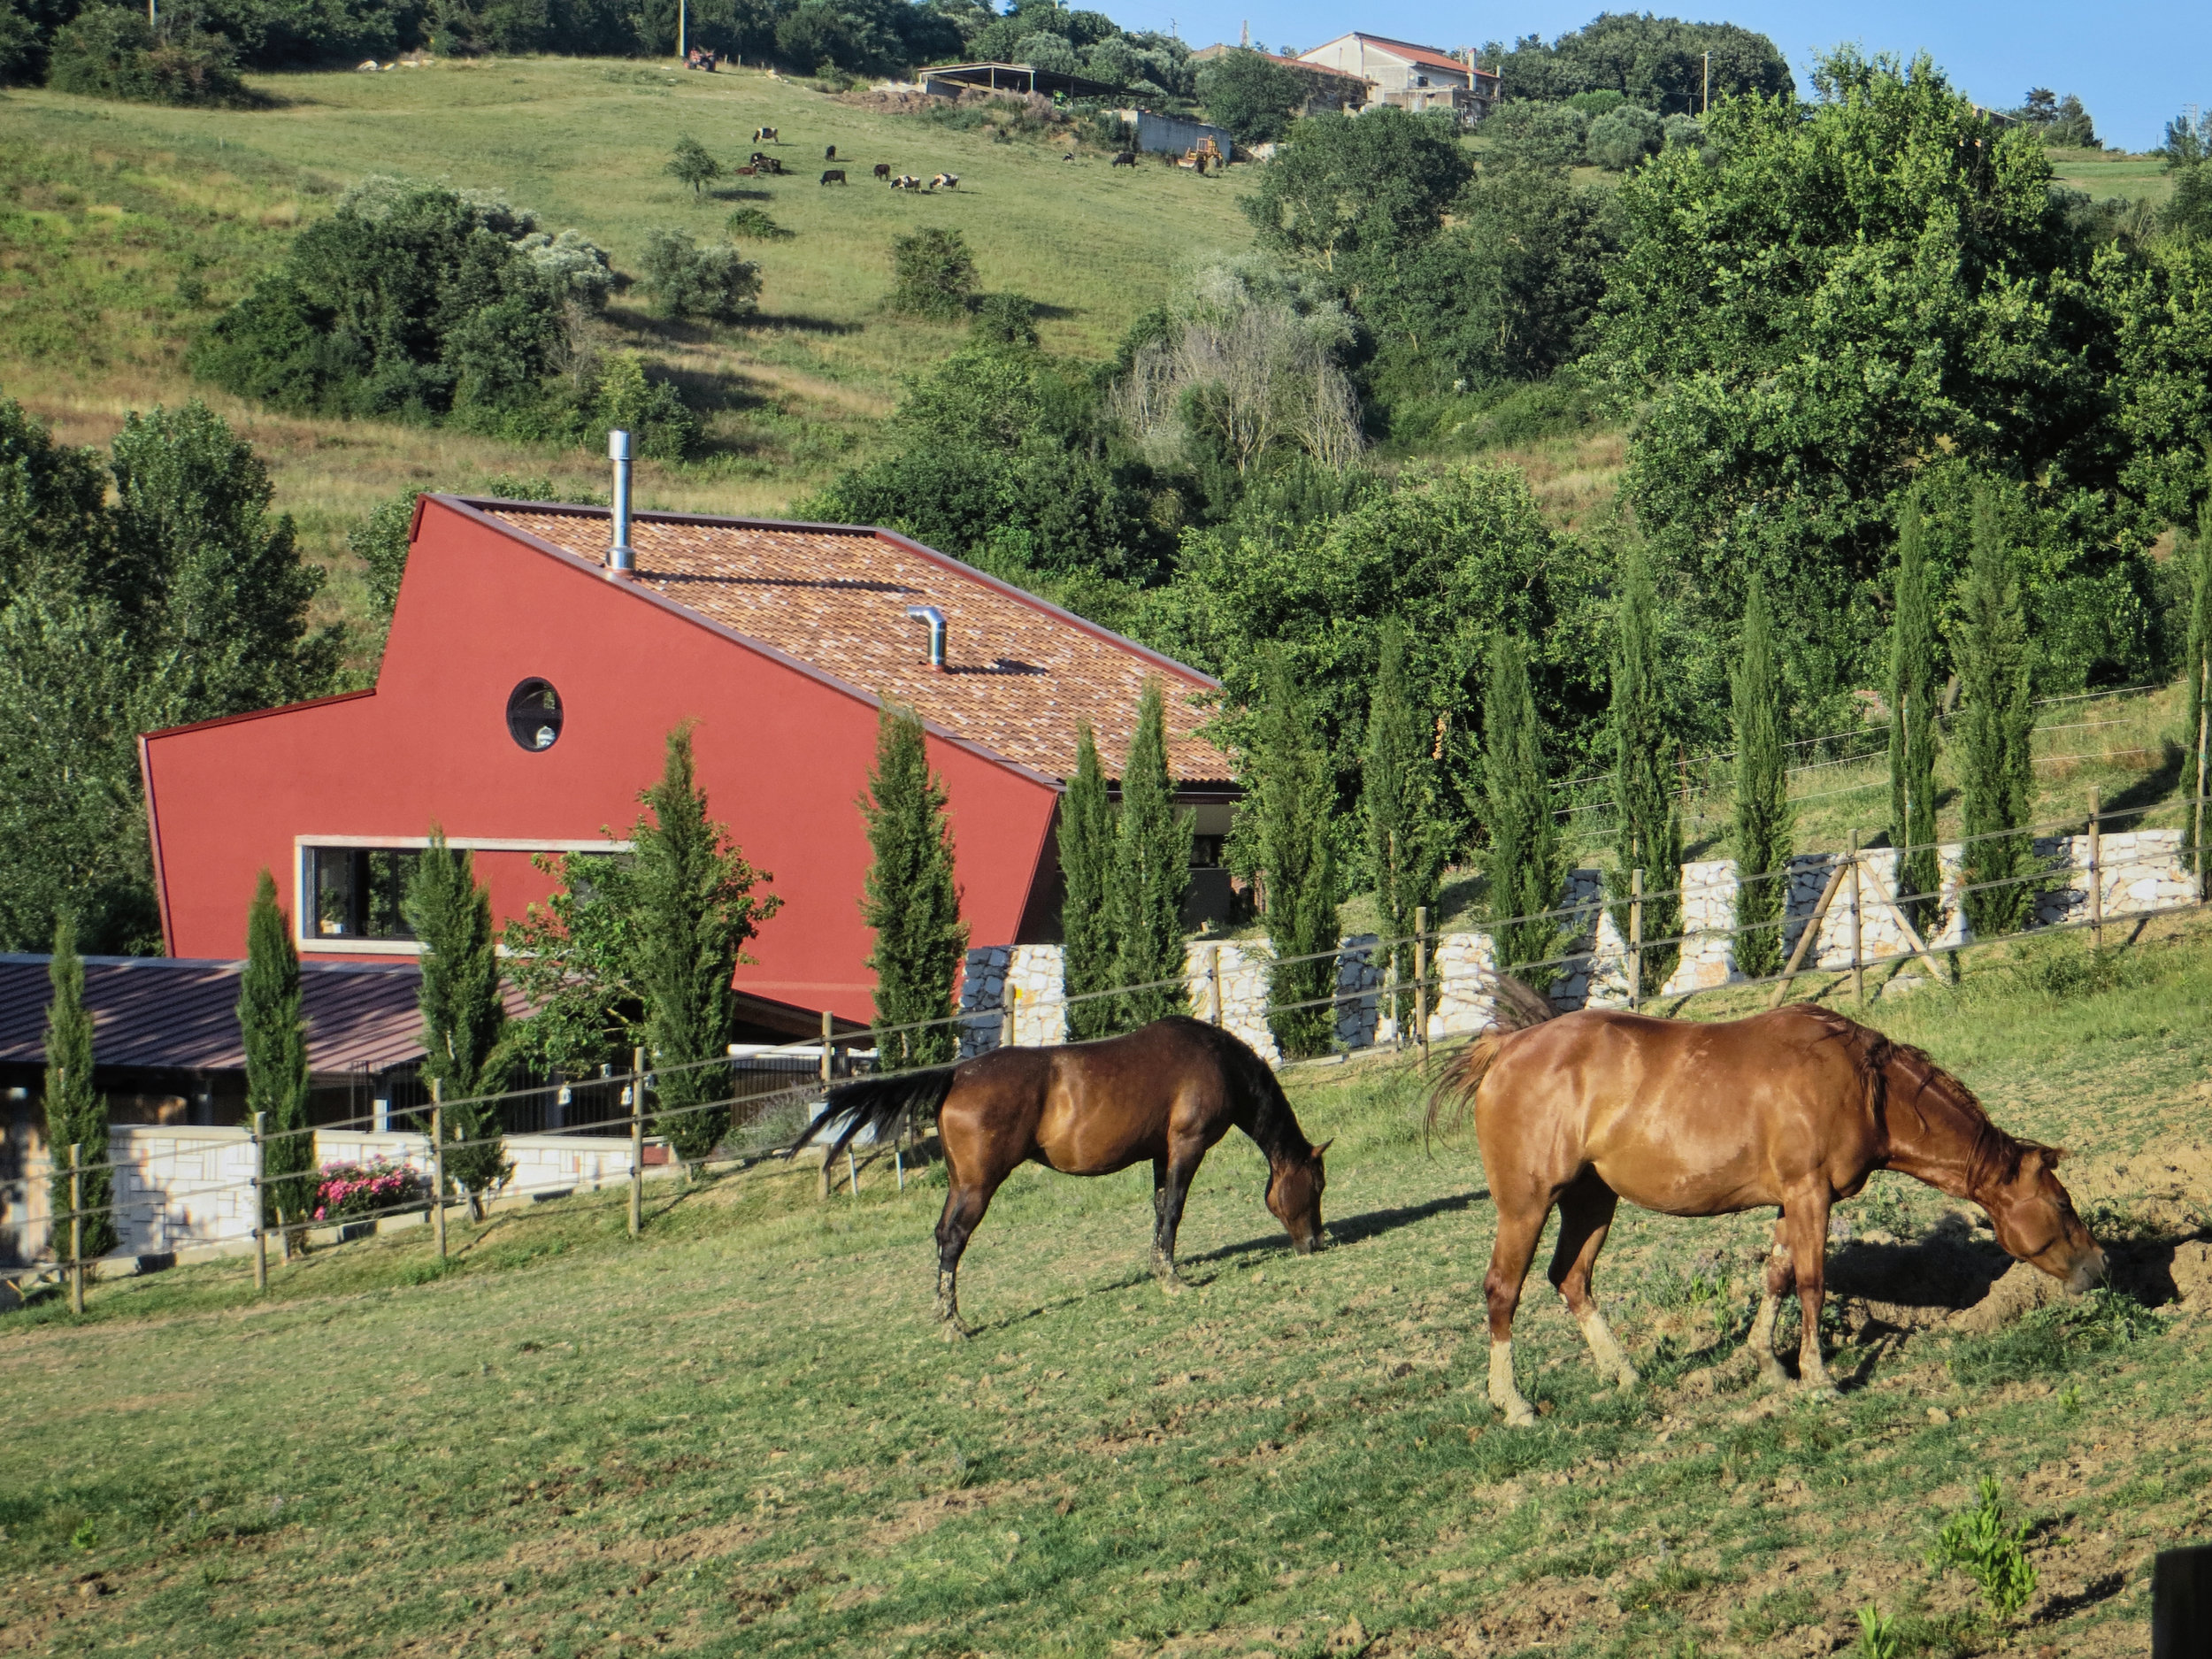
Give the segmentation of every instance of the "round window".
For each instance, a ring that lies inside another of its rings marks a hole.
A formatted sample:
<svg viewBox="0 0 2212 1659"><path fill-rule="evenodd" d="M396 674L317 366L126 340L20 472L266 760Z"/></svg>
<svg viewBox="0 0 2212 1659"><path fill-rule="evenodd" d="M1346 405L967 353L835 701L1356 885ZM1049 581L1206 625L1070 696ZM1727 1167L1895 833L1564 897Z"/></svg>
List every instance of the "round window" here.
<svg viewBox="0 0 2212 1659"><path fill-rule="evenodd" d="M551 748L562 730L563 712L559 695L552 684L541 678L530 678L517 686L508 699L506 716L508 726L513 740L526 750L539 751Z"/></svg>

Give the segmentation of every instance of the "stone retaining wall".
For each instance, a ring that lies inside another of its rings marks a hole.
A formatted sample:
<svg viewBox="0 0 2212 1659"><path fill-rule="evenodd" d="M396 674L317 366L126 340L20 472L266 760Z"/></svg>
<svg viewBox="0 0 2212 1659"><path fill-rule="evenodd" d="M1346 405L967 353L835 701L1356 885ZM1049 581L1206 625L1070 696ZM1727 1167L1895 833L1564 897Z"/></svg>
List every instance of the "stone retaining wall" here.
<svg viewBox="0 0 2212 1659"><path fill-rule="evenodd" d="M1012 998L1016 1043L1036 1047L1066 1041L1058 946L981 947L969 951L961 998L964 1057L998 1047L1006 998ZM1559 964L1550 998L1560 1010L1629 1005L1626 940L1611 908L1606 905L1600 871L1571 872L1561 901ZM1683 937L1678 962L1655 995L1673 996L1740 980L1732 935L1740 881L1733 859L1694 862L1682 867ZM1895 902L1897 852L1877 848L1864 852L1855 913L1847 882L1832 903L1805 965L1824 971L1847 969L1855 958L1870 964L1908 956L1911 949ZM2193 884L2181 857L2179 831L2154 830L2102 836L2101 881L2106 918L2118 919L2193 902ZM1190 1008L1202 1018L1210 1008L1209 975L1218 964L1224 1023L1272 1062L1280 1058L1266 1024L1268 949L1263 941L1193 944L1186 966ZM1488 978L1497 965L1495 942L1484 932L1439 934L1432 942L1434 986L1428 1023L1431 1041L1481 1031L1495 1018ZM1344 938L1337 967L1337 1041L1345 1050L1386 1045L1398 1040L1390 1008L1391 972L1375 934ZM2051 885L2038 899L2039 925L2081 921L2089 916L2089 837L2038 838L2034 849L2051 866ZM1808 854L1790 859L1783 933L1784 953L1795 948L1839 854ZM1938 849L1942 887L1923 941L1933 951L1956 947L1972 937L1962 910L1962 848L1949 843Z"/></svg>
<svg viewBox="0 0 2212 1659"><path fill-rule="evenodd" d="M112 1256L159 1256L250 1240L254 1227L251 1138L244 1128L122 1125L110 1131L119 1243ZM588 1189L629 1179L630 1156L627 1137L550 1135L508 1135L505 1151L516 1168L501 1196L533 1196ZM317 1131L316 1167L336 1162L370 1162L380 1158L426 1170L431 1163L427 1138L419 1134L362 1131ZM48 1176L42 1156L29 1176L42 1188ZM24 1238L24 1254L35 1258L43 1240Z"/></svg>

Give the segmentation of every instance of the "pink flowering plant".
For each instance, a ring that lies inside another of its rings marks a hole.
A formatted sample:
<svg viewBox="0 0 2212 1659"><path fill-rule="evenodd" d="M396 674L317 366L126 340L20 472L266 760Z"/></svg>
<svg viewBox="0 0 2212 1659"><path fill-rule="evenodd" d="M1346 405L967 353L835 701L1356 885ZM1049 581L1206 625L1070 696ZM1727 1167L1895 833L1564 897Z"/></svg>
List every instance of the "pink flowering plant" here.
<svg viewBox="0 0 2212 1659"><path fill-rule="evenodd" d="M318 1222L336 1221L378 1213L389 1213L413 1202L428 1202L430 1185L426 1173L406 1164L381 1159L367 1163L335 1162L324 1165L319 1173L313 1218Z"/></svg>

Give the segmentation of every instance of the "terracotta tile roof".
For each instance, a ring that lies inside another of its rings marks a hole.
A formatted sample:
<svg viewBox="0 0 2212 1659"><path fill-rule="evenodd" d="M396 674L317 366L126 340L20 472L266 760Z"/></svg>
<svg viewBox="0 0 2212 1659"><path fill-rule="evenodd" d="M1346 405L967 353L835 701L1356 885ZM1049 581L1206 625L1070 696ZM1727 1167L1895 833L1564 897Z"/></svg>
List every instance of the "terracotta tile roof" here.
<svg viewBox="0 0 2212 1659"><path fill-rule="evenodd" d="M864 691L908 703L936 726L1056 780L1073 773L1078 718L1088 718L1110 776L1128 750L1143 679L1156 673L1166 683L1171 769L1184 784L1222 782L1231 776L1225 756L1197 731L1211 712L1195 700L1217 688L1212 680L904 539L864 528L637 513L631 530L640 587ZM474 501L465 503L515 529L597 564L610 540L606 510ZM926 626L904 613L917 605L935 605L948 620L947 669L927 664Z"/></svg>

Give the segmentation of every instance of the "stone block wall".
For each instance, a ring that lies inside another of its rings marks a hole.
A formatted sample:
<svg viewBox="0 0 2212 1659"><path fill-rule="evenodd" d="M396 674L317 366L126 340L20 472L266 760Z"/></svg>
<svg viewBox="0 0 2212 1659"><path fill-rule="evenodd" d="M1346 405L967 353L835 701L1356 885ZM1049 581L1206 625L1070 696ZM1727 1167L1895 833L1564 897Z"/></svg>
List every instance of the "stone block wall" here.
<svg viewBox="0 0 2212 1659"><path fill-rule="evenodd" d="M253 1159L250 1138L243 1128L126 1125L110 1130L119 1242L114 1256L152 1256L249 1241L254 1230ZM501 1196L588 1190L628 1178L630 1160L627 1137L511 1134L505 1148L516 1169ZM336 1162L370 1162L380 1158L426 1170L430 1162L427 1138L420 1134L361 1131L319 1131L315 1136L317 1167ZM37 1255L43 1240L25 1240L26 1254ZM42 1156L32 1178L42 1184L48 1174Z"/></svg>

